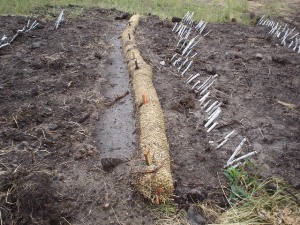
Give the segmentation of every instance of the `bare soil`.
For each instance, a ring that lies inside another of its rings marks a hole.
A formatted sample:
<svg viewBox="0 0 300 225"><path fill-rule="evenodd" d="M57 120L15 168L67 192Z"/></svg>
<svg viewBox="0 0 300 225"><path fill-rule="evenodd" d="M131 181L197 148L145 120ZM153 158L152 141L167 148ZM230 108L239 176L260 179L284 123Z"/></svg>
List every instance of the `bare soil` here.
<svg viewBox="0 0 300 225"><path fill-rule="evenodd" d="M135 120L127 122L129 136L121 147L126 149L126 157L107 157L110 151L121 150L111 147L121 135L100 136L105 130L116 129L115 120L106 119L110 112L121 112L123 104L128 115L135 118L134 109L130 109L131 93L128 84L119 83L110 77L120 75L129 76L125 70L112 68L124 68L124 60L118 52L120 46L117 42L127 21L113 19L122 13L115 10L85 9L80 17L66 20L57 30L52 29L55 19L45 22L49 11L49 7L38 20L40 24L38 28L19 38L9 48L0 50L0 211L3 224L155 224L159 216L134 189L134 177L138 170L140 155L137 148ZM233 24L208 24L212 32L198 44L198 55L192 69L183 77L178 76L176 69L169 64L169 60L175 52L178 39L171 31L173 24L152 16L142 19L136 34L139 47L144 57L154 68L154 81L165 115L168 137L171 148L172 169L176 188L174 199L178 209L186 209L190 224L203 224L206 220L194 206L194 202L210 199L225 208L227 204L220 187L224 164L242 137L248 137L248 142L243 151L257 150L258 154L254 158L256 164L261 166L265 176L281 175L298 189L300 181L299 150L299 108L289 108L278 103L278 100L298 106L300 101L299 79L300 65L300 55L276 44L277 42L267 37L265 28ZM201 82L211 74L218 73L220 78L213 88L213 98L223 102L223 112L220 125L208 135L203 127L204 116L199 107L198 97L185 82L188 75L201 72ZM0 16L1 38L4 33L11 37L26 24L29 18L14 16ZM233 129L238 129L238 134L224 148L216 150L216 141ZM259 53L263 55L260 59L255 56ZM167 62L164 66L159 61Z"/></svg>
<svg viewBox="0 0 300 225"><path fill-rule="evenodd" d="M176 46L180 39L171 31L174 25L166 21L161 21L155 16L143 20L137 31L138 46L147 62L154 67L154 82L164 111L167 127L167 132L171 148L172 167L176 186L176 194L187 201L201 201L208 198L219 202L221 206L224 202L220 188L223 167L244 136L249 141L243 148L243 154L254 150L259 153L251 160L258 166L265 177L276 175L283 177L296 188L300 189L300 152L300 119L299 114L300 92L299 86L300 58L299 54L283 46L279 46L277 40L267 36L268 31L265 27L253 26L245 26L233 23L229 24L209 24L207 30L213 31L196 46L198 53L190 70L183 76L171 65L170 60L175 53L181 51ZM203 126L207 119L198 102L199 96L192 91L192 85L198 80L204 82L210 75L219 74L219 79L211 90L211 103L216 100L223 103L222 107L223 111L218 126L211 133L207 133ZM234 129L238 131L236 136L222 148L216 149L219 140ZM200 78L190 85L185 84L187 79L190 75L200 73ZM285 107L280 102L294 104L294 108ZM165 61L165 65L160 64Z"/></svg>
<svg viewBox="0 0 300 225"><path fill-rule="evenodd" d="M88 9L78 18L68 19L68 12L74 7L68 7L66 11L66 20L57 31L53 29L55 20L44 22L44 15L37 19L40 24L38 28L17 39L9 48L0 50L0 77L0 120L1 124L0 135L1 162L0 167L1 218L4 224L108 224L154 224L155 215L150 212L145 202L135 191L132 185L132 163L128 161L136 156L136 140L135 123L131 121L128 127L125 142L128 153L118 159L106 157L110 151L115 151L109 143L118 138L118 134L111 136L111 140L99 135L101 129L115 129L115 122L104 118L112 109L127 104L131 99L129 82L125 85L111 80L111 76L129 76L121 52L120 39L126 20L113 20L122 13L116 10ZM30 18L11 16L1 16L1 33L12 37L16 31L24 26ZM134 109L131 102L131 109L126 108L130 116L135 119ZM101 149L103 145L111 148ZM122 66L123 74L118 71ZM121 112L117 117L122 118ZM116 45L116 39L120 44ZM113 170L117 164L121 164Z"/></svg>

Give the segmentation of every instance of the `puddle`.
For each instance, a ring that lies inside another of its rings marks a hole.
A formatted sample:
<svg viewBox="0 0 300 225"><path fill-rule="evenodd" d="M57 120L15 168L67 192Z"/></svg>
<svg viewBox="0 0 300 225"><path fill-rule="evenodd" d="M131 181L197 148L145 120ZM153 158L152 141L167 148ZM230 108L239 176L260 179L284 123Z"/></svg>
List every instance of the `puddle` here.
<svg viewBox="0 0 300 225"><path fill-rule="evenodd" d="M117 33L109 40L109 44L115 46L110 49L109 62L106 68L106 79L108 80L104 94L109 99L113 99L117 96L123 95L128 90L129 94L111 106L103 110L100 116L99 122L96 126L96 131L98 138L98 143L101 153L100 157L102 165L105 170L109 170L118 164L129 159L132 155L136 147L136 141L135 128L136 123L135 119L133 97L131 93L131 88L129 76L127 69L127 66L122 54L122 45L120 36L124 29L126 24L122 23L117 25Z"/></svg>

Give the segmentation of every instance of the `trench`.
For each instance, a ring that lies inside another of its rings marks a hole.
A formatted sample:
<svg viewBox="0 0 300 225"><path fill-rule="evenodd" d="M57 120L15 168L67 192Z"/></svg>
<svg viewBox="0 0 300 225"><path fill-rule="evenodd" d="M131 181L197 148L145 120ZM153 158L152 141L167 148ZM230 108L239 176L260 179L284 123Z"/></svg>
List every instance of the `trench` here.
<svg viewBox="0 0 300 225"><path fill-rule="evenodd" d="M105 69L105 73L107 81L106 89L102 91L107 99L113 99L124 94L126 91L130 93L110 106L101 111L99 118L98 124L96 124L97 144L100 149L100 159L104 170L109 171L119 164L130 159L136 146L136 134L135 136L136 124L133 99L131 91L130 78L127 70L127 66L122 54L122 46L120 37L125 27L126 23L124 22L119 22L115 24L115 29L109 34L108 38L109 44L114 46L110 49L110 53L108 58L109 62Z"/></svg>

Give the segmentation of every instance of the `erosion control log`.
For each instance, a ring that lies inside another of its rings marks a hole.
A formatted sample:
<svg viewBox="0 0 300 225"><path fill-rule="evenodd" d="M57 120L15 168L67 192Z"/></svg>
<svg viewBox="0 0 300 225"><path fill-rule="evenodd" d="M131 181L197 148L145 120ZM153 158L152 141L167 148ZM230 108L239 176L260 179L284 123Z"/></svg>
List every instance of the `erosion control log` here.
<svg viewBox="0 0 300 225"><path fill-rule="evenodd" d="M169 146L165 132L164 117L157 94L152 82L152 67L146 63L141 56L136 44L134 34L139 22L139 15L134 15L131 18L122 36L123 52L127 62L129 72L131 76L133 92L136 106L137 106L138 114L140 136L139 141L139 148L141 151L141 157L143 157L145 161L145 173L141 173L138 175L137 188L145 197L157 203L169 201L174 189L170 168L170 163Z"/></svg>

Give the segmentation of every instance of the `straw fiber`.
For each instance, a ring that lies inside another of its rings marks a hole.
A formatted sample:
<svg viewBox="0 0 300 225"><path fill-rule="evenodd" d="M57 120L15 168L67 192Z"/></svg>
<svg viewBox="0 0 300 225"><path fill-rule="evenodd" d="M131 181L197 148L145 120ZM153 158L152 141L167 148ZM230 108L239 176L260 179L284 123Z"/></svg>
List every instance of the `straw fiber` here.
<svg viewBox="0 0 300 225"><path fill-rule="evenodd" d="M140 193L141 193L147 198L157 203L157 199L161 203L169 200L174 190L173 182L170 169L170 165L169 146L165 131L164 117L157 94L152 82L152 68L143 59L137 47L134 36L135 29L137 28L139 20L139 15L134 15L130 20L125 30L122 35L123 51L125 57L128 65L128 69L131 76L133 92L136 106L137 106L138 114L140 136L139 141L139 148L141 151L141 155L144 159L144 153L146 152L152 160L145 160L145 169L150 172L141 173L138 178L136 186Z"/></svg>

